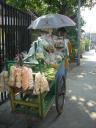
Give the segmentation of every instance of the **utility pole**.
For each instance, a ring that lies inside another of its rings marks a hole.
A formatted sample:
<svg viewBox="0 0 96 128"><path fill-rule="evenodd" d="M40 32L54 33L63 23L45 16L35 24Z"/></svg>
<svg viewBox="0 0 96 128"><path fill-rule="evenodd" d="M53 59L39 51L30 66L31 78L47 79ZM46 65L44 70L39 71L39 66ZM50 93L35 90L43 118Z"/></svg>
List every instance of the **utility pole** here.
<svg viewBox="0 0 96 128"><path fill-rule="evenodd" d="M81 32L81 26L80 19L81 21L80 10L81 4L81 0L78 0L78 10L77 14L78 20L78 58L77 65L80 65L80 44Z"/></svg>

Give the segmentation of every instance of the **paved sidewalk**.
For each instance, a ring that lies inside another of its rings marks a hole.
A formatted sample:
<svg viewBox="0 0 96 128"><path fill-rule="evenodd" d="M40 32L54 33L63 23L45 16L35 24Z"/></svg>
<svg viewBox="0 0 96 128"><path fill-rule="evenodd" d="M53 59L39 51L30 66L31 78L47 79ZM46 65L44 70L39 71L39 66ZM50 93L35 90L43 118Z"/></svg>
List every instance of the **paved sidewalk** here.
<svg viewBox="0 0 96 128"><path fill-rule="evenodd" d="M83 55L83 59L81 59L81 65L74 68L69 72L67 80L67 91L66 100L64 108L64 111L58 118L57 115L55 107L55 105L54 103L46 118L41 121L42 120L35 120L34 118L30 118L28 123L30 127L31 128L96 128L96 54L94 50L89 51L91 52L87 52ZM10 107L8 103L6 104L5 104L1 107L0 108L1 111L6 112L10 111Z"/></svg>
<svg viewBox="0 0 96 128"><path fill-rule="evenodd" d="M56 114L55 105L44 120L38 128L96 128L96 54L93 49L89 52L87 52L83 55L83 59L81 59L81 63L80 66L76 66L76 67L72 69L68 75L67 82L67 93L64 112L58 117L56 117Z"/></svg>

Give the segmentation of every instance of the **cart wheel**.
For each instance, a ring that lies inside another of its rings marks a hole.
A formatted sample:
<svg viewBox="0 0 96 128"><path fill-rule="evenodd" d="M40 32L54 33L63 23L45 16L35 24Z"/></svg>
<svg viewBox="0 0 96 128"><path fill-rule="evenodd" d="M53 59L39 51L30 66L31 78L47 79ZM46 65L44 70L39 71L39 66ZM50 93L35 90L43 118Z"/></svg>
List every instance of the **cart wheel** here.
<svg viewBox="0 0 96 128"><path fill-rule="evenodd" d="M56 105L56 109L59 115L60 114L61 114L63 110L64 101L65 97L66 89L66 79L63 75L57 82L56 80L56 94L55 99Z"/></svg>

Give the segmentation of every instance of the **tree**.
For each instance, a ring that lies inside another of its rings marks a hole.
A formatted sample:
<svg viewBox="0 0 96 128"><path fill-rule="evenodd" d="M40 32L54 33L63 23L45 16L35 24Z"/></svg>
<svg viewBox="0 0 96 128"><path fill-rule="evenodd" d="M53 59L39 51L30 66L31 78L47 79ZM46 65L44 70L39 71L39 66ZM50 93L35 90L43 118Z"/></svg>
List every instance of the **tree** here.
<svg viewBox="0 0 96 128"><path fill-rule="evenodd" d="M78 0L6 0L7 3L15 7L16 8L20 9L24 11L29 11L36 12L34 13L38 15L36 16L40 16L48 13L58 13L62 14L67 15L73 19L74 19L77 24L77 16L78 4ZM72 29L70 30L68 30L68 35L71 37L69 37L72 42L73 48L73 50L77 49L78 45L77 47L77 32L75 28L74 30ZM95 0L81 0L81 6L87 7L91 7L90 8L96 4ZM82 18L81 19L81 24L83 27L84 22Z"/></svg>
<svg viewBox="0 0 96 128"><path fill-rule="evenodd" d="M26 10L28 11L32 11L37 12L35 13L39 15L38 16L48 13L56 13L56 12L58 13L65 14L69 16L73 16L75 13L77 9L77 0L6 0L7 3L19 9L26 11ZM84 6L93 7L96 2L93 1L95 0L81 0L81 5Z"/></svg>

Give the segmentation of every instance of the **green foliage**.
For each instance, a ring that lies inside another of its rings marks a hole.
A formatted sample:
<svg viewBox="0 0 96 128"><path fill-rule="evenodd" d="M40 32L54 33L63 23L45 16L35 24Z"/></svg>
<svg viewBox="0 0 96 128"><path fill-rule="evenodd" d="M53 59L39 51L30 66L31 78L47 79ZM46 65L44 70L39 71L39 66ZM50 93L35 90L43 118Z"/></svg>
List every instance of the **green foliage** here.
<svg viewBox="0 0 96 128"><path fill-rule="evenodd" d="M78 46L77 41L77 33L76 28L72 27L73 28L68 27L70 28L66 28L67 32L68 38L72 44L72 46L75 50Z"/></svg>
<svg viewBox="0 0 96 128"><path fill-rule="evenodd" d="M77 4L77 0L6 0L7 3L17 8L25 11L28 10L35 12L37 12L35 13L39 15L38 16L48 13L54 13L59 12L57 13L65 14L69 16L74 16L76 12L78 3ZM93 0L81 0L81 5L84 6L92 6Z"/></svg>
<svg viewBox="0 0 96 128"><path fill-rule="evenodd" d="M80 43L80 51L83 52L88 49L90 42L91 41L87 38L83 38Z"/></svg>

